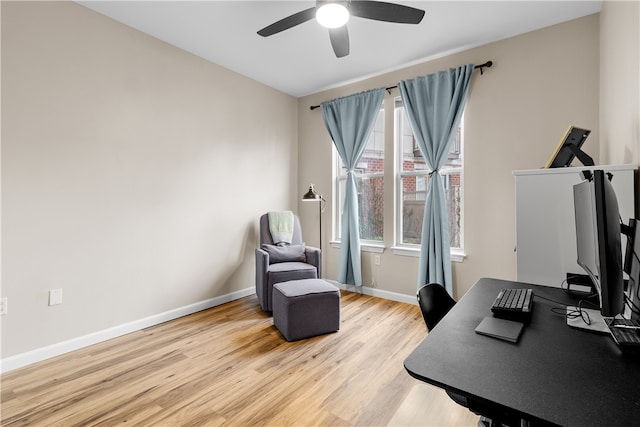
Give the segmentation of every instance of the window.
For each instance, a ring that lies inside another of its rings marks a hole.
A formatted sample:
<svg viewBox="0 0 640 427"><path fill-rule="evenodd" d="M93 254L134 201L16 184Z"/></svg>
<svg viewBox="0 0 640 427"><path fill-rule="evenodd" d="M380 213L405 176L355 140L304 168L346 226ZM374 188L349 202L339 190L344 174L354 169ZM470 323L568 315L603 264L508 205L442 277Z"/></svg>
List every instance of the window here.
<svg viewBox="0 0 640 427"><path fill-rule="evenodd" d="M393 162L397 159L394 169L396 178L395 229L395 253L403 255L416 255L421 242L422 224L430 171L418 147L401 99L399 97L394 100L394 144L397 154L385 160L384 121L385 109L381 108L363 154L356 168L356 175L359 209L360 237L367 250L377 247L384 241L384 176L385 162ZM463 133L461 124L455 134L447 159L440 172L444 180L449 219L450 243L455 260L462 260L463 246ZM334 146L335 209L334 216L334 240L340 241L341 237L342 206L346 180L346 171Z"/></svg>
<svg viewBox="0 0 640 427"><path fill-rule="evenodd" d="M384 108L380 108L373 130L369 137L365 150L356 168L356 176L359 210L360 238L364 241L383 242L384 208ZM341 235L342 205L344 201L344 194L346 182L346 170L337 151L334 146L335 182L336 205L334 235L336 240L340 240Z"/></svg>
<svg viewBox="0 0 640 427"><path fill-rule="evenodd" d="M427 165L417 144L401 98L395 98L395 144L398 153L397 178L397 190L398 200L396 204L397 214L397 245L419 245L421 241L423 215L430 170ZM450 246L454 249L462 250L463 236L462 186L463 168L463 157L462 124L456 131L446 162L439 171L444 180L449 219Z"/></svg>

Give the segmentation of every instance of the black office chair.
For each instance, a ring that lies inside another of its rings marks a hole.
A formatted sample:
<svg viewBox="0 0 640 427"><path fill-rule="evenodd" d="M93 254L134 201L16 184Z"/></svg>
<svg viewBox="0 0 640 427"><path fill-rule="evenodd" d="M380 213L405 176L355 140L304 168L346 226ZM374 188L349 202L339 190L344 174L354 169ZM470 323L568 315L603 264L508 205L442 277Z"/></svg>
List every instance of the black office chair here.
<svg viewBox="0 0 640 427"><path fill-rule="evenodd" d="M428 330L431 331L449 311L454 306L456 302L448 293L444 287L437 283L431 283L424 286L418 291L417 296L418 301L422 314L424 320Z"/></svg>
<svg viewBox="0 0 640 427"><path fill-rule="evenodd" d="M417 299L428 331L432 331L440 321L450 310L456 303L443 286L437 283L431 283L420 288L417 294ZM520 425L520 420L506 419L511 417L494 408L489 407L465 396L454 393L455 392L445 391L453 401L480 416L478 427L491 427Z"/></svg>

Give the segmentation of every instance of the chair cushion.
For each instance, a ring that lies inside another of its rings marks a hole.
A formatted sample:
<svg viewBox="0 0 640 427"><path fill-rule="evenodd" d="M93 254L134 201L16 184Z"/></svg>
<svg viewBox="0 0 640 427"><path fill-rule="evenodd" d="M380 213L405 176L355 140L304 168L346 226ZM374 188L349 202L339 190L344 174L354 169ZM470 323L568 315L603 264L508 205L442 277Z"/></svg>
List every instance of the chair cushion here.
<svg viewBox="0 0 640 427"><path fill-rule="evenodd" d="M338 288L332 284L321 279L309 279L305 280L297 280L280 283L274 285L274 289L278 289L286 298L290 298L309 295L311 294L328 293L339 293L339 288Z"/></svg>
<svg viewBox="0 0 640 427"><path fill-rule="evenodd" d="M267 244L263 244L261 248L269 254L269 263L271 264L289 262L306 262L305 249L305 245L295 245L279 246Z"/></svg>
<svg viewBox="0 0 640 427"><path fill-rule="evenodd" d="M287 262L283 263L272 264L268 266L267 276L269 285L273 285L280 282L284 282L293 280L312 279L317 278L317 269L312 265L299 262Z"/></svg>
<svg viewBox="0 0 640 427"><path fill-rule="evenodd" d="M297 271L304 271L309 270L316 271L315 266L301 262L283 262L281 263L272 264L268 266L268 273L275 273Z"/></svg>

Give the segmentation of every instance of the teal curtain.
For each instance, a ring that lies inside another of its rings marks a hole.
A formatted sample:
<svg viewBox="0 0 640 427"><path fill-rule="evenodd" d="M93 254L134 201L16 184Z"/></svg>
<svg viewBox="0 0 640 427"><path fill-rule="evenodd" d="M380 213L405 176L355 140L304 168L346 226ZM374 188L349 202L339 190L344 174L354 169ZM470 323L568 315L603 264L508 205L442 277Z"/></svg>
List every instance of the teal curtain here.
<svg viewBox="0 0 640 427"><path fill-rule="evenodd" d="M418 289L429 283L440 283L452 295L452 279L448 220L444 182L439 170L446 160L454 134L454 130L458 127L465 105L474 68L473 63L445 71L400 82L399 87L406 111L420 150L432 172L428 183L421 239L421 250L418 273Z"/></svg>
<svg viewBox="0 0 640 427"><path fill-rule="evenodd" d="M372 130L383 99L384 89L376 89L369 91L333 100L321 104L326 126L347 171L346 186L343 204L342 221L341 247L337 280L341 283L362 286L359 227L357 184L355 173L355 168L365 149L368 137Z"/></svg>

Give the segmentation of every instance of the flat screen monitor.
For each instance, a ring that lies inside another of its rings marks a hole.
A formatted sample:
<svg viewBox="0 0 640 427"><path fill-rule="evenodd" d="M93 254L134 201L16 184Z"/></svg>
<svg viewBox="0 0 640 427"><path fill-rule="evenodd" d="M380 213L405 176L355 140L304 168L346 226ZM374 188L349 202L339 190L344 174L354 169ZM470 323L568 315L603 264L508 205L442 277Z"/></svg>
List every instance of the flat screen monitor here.
<svg viewBox="0 0 640 427"><path fill-rule="evenodd" d="M569 167L576 156L585 166L593 166L594 162L592 158L580 149L586 140L591 131L573 126L569 126L550 158L545 166L547 168Z"/></svg>
<svg viewBox="0 0 640 427"><path fill-rule="evenodd" d="M574 201L576 236L577 262L581 266L591 279L593 283L597 285L598 267L595 213L594 186L593 182L587 181L583 181L573 187L574 195Z"/></svg>
<svg viewBox="0 0 640 427"><path fill-rule="evenodd" d="M590 180L574 185L574 207L576 228L577 262L588 274L596 286L600 297L600 309L603 317L613 317L624 312L624 284L621 239L621 230L619 209L616 195L608 175L602 170L594 170Z"/></svg>
<svg viewBox="0 0 640 427"><path fill-rule="evenodd" d="M628 294L632 308L631 319L640 319L640 220L636 219L630 219L629 222L626 253L625 256L625 271L629 276Z"/></svg>

